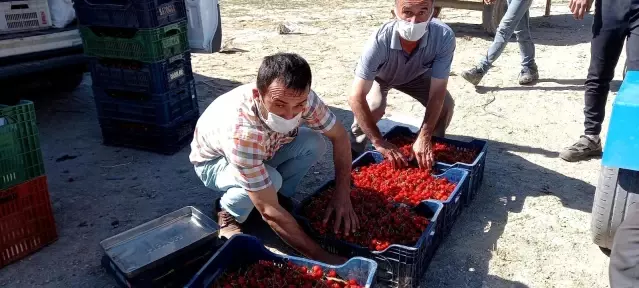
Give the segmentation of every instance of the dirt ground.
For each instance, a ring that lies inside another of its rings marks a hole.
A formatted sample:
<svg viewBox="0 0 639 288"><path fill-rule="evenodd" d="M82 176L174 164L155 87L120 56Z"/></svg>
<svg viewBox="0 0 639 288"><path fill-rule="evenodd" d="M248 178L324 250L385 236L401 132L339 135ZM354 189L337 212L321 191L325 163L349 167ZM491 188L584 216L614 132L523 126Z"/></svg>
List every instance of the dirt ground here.
<svg viewBox="0 0 639 288"><path fill-rule="evenodd" d="M561 148L573 143L582 132L583 84L588 65L591 16L576 22L569 13L566 1L554 1L551 17L543 17L544 1L536 1L531 11L531 25L541 79L534 87L520 87L515 80L519 71L519 52L516 42L510 44L480 86L475 89L458 76L462 70L471 67L486 50L491 40L481 28L481 12L444 9L440 17L456 32L457 46L449 88L456 102L455 114L448 132L452 138L481 138L490 141L484 183L478 198L459 218L450 236L440 248L426 275L425 287L608 287L608 259L590 239L590 212L601 160L568 164L557 157ZM82 86L69 95L35 97L46 169L59 235L58 241L35 254L0 270L0 287L112 287L116 283L100 268L101 240L184 206L192 205L208 213L215 195L200 184L188 160L189 147L170 157L128 149L102 146L88 75ZM298 52L310 62L314 75L313 87L347 126L353 121L346 98L356 62L366 39L390 14L393 0L354 1L286 1L226 0L220 3L226 53L194 54L193 67L197 74L199 98L202 110L217 96L242 83L254 80L262 56L279 51ZM417 125L424 108L405 95L392 91L387 114L393 121ZM328 152L323 161L315 166L301 184L299 200L332 174L331 156ZM284 35L277 34L277 24L286 24L296 33ZM619 89L622 65L618 65L613 91Z"/></svg>

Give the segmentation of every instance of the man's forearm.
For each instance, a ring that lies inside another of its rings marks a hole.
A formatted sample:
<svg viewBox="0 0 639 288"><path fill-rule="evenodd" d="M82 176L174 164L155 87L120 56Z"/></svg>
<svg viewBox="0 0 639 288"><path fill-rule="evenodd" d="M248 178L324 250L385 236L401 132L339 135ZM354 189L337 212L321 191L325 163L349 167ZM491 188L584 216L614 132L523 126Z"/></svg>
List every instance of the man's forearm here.
<svg viewBox="0 0 639 288"><path fill-rule="evenodd" d="M426 105L426 109L422 125L419 132L419 136L424 137L428 137L432 136L440 116L443 106L446 94L445 86L443 89L431 89L429 98Z"/></svg>
<svg viewBox="0 0 639 288"><path fill-rule="evenodd" d="M358 124L362 130L369 138L373 143L380 141L382 139L382 135L373 119L372 113L370 110L366 101L360 100L365 97L349 97L349 103L356 119Z"/></svg>
<svg viewBox="0 0 639 288"><path fill-rule="evenodd" d="M350 144L346 130L340 125L337 135L331 140L333 148L333 159L335 167L335 174L336 186L339 188L338 191L343 191L350 192L350 179L351 163L352 156L350 147Z"/></svg>
<svg viewBox="0 0 639 288"><path fill-rule="evenodd" d="M281 207L267 207L262 215L266 222L283 241L305 256L320 261L325 261L326 251L324 250L303 231L292 215L280 206Z"/></svg>

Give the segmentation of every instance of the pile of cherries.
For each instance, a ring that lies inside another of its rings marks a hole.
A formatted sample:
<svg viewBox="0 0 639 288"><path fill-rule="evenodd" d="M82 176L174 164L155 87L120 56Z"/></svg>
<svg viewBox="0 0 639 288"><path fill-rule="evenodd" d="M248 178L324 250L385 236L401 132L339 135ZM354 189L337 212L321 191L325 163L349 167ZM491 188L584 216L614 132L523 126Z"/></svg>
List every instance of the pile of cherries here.
<svg viewBox="0 0 639 288"><path fill-rule="evenodd" d="M479 150L459 147L457 147L446 143L436 142L432 145L434 159L435 161L449 164L462 163L470 164L474 162L480 151ZM412 148L415 138L406 136L400 136L389 139L388 141L398 147L403 155L406 157L410 157L413 153Z"/></svg>
<svg viewBox="0 0 639 288"><path fill-rule="evenodd" d="M359 220L360 228L354 233L350 233L347 237L343 232L343 227L335 235L334 230L334 217L325 226L323 223L325 211L335 192L335 188L331 187L313 197L309 204L304 207L303 215L311 220L311 226L321 235L325 235L377 251L382 251L386 249L392 244L398 244L410 246L414 246L429 224L429 220L425 217L419 215L407 206L394 203L383 195L375 191L356 187L350 191L351 201L355 212Z"/></svg>
<svg viewBox="0 0 639 288"><path fill-rule="evenodd" d="M310 269L304 266L300 266L290 262L283 263L283 262L261 260L253 264L243 267L232 272L226 272L213 284L212 288L234 288L238 287L259 288L359 288L363 288L355 279L345 280L340 279L334 270L325 271L319 266L314 266Z"/></svg>

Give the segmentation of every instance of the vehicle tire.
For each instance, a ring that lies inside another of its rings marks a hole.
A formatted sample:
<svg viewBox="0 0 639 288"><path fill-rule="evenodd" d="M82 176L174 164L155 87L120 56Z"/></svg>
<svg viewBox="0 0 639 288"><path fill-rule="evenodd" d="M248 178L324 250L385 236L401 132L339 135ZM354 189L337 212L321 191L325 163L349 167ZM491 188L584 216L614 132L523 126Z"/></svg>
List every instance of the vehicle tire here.
<svg viewBox="0 0 639 288"><path fill-rule="evenodd" d="M217 28L215 32L214 36L211 42L211 53L219 52L221 50L222 44L222 25L221 20L220 7L218 3L217 12Z"/></svg>
<svg viewBox="0 0 639 288"><path fill-rule="evenodd" d="M637 171L602 166L598 183L595 194L591 216L591 232L593 242L603 249L611 249L615 233L617 229L625 218L627 208L633 203L639 201L639 172Z"/></svg>
<svg viewBox="0 0 639 288"><path fill-rule="evenodd" d="M52 91L58 93L62 93L71 92L75 90L81 83L84 77L85 70L82 66L77 68L61 70L49 73L47 78L51 86Z"/></svg>
<svg viewBox="0 0 639 288"><path fill-rule="evenodd" d="M493 4L489 5L484 5L482 16L482 24L485 30L489 33L491 37L494 36L501 20L505 14L507 9L507 0L495 0Z"/></svg>

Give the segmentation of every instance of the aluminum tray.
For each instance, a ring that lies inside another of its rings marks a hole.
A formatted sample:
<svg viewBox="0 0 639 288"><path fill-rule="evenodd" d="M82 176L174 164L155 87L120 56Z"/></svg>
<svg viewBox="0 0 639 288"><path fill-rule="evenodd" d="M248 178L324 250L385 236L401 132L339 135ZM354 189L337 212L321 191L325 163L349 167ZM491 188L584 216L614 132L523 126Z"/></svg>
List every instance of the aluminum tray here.
<svg viewBox="0 0 639 288"><path fill-rule="evenodd" d="M127 277L134 277L140 273L160 264L182 251L192 249L217 238L219 230L218 224L192 206L188 206L143 224L102 241L100 243L105 253Z"/></svg>

